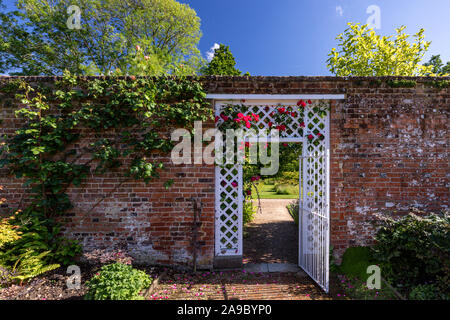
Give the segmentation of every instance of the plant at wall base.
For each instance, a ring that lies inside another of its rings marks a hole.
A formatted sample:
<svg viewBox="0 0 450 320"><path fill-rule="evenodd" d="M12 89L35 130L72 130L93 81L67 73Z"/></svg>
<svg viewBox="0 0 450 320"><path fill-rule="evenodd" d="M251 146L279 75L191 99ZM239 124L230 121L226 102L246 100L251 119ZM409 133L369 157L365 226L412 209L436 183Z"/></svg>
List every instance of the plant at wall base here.
<svg viewBox="0 0 450 320"><path fill-rule="evenodd" d="M192 129L194 121L211 119L211 111L202 87L199 82L193 79L161 77L156 79L131 77L89 80L77 78L67 72L62 79L56 82L54 90L43 87L33 87L25 82L16 83L16 99L21 105L15 116L23 121L23 127L5 137L0 147L0 168L5 167L18 178L25 179L24 187L29 188L31 196L28 206L18 211L14 223L23 236L6 250L8 263L12 265L31 246L38 254L50 251L43 259L50 263L69 263L80 251L80 247L60 235L60 220L73 206L66 191L72 186L80 186L88 175L114 171L123 173L123 181L130 179L142 180L146 183L159 178L159 172L165 168L154 154L167 154L173 146L168 133L162 129L179 126ZM72 146L83 139L86 132L86 128L98 139L85 147L77 150ZM96 203L86 215L107 196ZM12 92L9 85L7 91Z"/></svg>
<svg viewBox="0 0 450 320"><path fill-rule="evenodd" d="M247 200L249 201L244 201L243 208L243 223L244 225L251 222L254 218L254 216L256 212L256 210L251 200Z"/></svg>
<svg viewBox="0 0 450 320"><path fill-rule="evenodd" d="M31 241L29 232L18 231L19 226L15 224L16 215L0 220L0 286L5 286L16 281L22 282L41 274L50 271L59 267L59 264L47 264L45 257L49 254L50 251L41 251L46 246L41 243L36 247L36 243ZM21 248L21 251L14 249ZM5 199L1 199L1 203Z"/></svg>
<svg viewBox="0 0 450 320"><path fill-rule="evenodd" d="M93 276L86 284L88 288L88 292L85 296L85 300L142 300L145 298L139 294L140 292L151 284L152 280L145 272L135 269L130 265L119 263L115 263L102 267L99 273Z"/></svg>
<svg viewBox="0 0 450 320"><path fill-rule="evenodd" d="M380 289L374 288L372 289L367 287L367 277L368 279L367 268L371 265L376 265L377 263L372 256L372 252L370 247L361 247L351 247L347 248L342 257L342 263L339 265L336 264L333 253L333 246L330 250L330 271L336 274L339 288L345 293L345 297L360 300L386 300L397 299L396 294L382 281Z"/></svg>
<svg viewBox="0 0 450 320"><path fill-rule="evenodd" d="M0 222L0 249L1 249L6 245L18 240L21 236L20 237L21 232L16 230L18 227L11 223L11 220L15 218L12 216L10 217L1 219Z"/></svg>
<svg viewBox="0 0 450 320"><path fill-rule="evenodd" d="M398 219L387 217L382 217L379 222L379 230L375 237L376 243L373 247L374 257L380 262L380 266L385 278L397 288L406 294L415 292L414 296L420 291L429 289L428 285L433 285L438 289L435 294L449 297L450 293L448 277L450 266L450 217L448 213L440 214L427 214L418 210L414 210L410 214ZM419 285L420 287L414 291Z"/></svg>
<svg viewBox="0 0 450 320"><path fill-rule="evenodd" d="M288 205L286 208L287 208L289 213L293 219L295 224L298 226L299 224L299 200L296 200Z"/></svg>

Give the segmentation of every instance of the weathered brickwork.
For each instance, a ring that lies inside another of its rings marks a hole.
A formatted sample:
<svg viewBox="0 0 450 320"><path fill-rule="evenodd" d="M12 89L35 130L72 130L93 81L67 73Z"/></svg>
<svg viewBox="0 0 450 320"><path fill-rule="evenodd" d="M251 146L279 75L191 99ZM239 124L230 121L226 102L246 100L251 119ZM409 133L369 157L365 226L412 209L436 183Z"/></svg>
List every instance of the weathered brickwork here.
<svg viewBox="0 0 450 320"><path fill-rule="evenodd" d="M430 84L437 79L419 78L408 79L417 82L414 88L391 87L388 81L393 79L317 77L209 77L202 80L208 93L251 94L345 94L345 100L332 101L330 142L331 152L330 167L331 243L339 255L348 246L370 243L373 231L372 222L376 213L385 211L403 213L413 206L428 211L440 211L449 207L450 171L448 161L449 154L447 125L449 120L450 106L449 88L437 89ZM65 218L65 234L79 240L87 250L100 247L123 247L142 260L150 263L187 265L192 261L191 231L193 219L192 197L201 199L203 206L201 219L199 265L205 267L212 266L214 250L214 167L205 165L172 165L168 156L158 155L168 169L162 172L159 180L148 184L122 179L120 172L111 172L102 176L92 175L79 187L70 188L69 194L74 206L71 214ZM2 194L11 208L27 201L20 183L4 170L0 172L0 185L4 186ZM21 125L14 116L14 106L11 99L0 94L0 134L12 132ZM36 77L28 79L34 82L52 82L55 78ZM170 178L174 180L173 186L167 191L162 183ZM89 141L89 135L86 141L80 141L75 147L80 148ZM0 77L0 82L8 80L8 77Z"/></svg>

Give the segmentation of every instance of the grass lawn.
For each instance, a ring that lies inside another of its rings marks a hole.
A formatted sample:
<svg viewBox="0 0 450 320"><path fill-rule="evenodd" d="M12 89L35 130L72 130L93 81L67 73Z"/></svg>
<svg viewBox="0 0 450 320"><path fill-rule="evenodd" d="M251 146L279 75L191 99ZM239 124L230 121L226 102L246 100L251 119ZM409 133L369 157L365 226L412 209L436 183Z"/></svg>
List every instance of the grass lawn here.
<svg viewBox="0 0 450 320"><path fill-rule="evenodd" d="M290 185L286 186L287 192L289 192L289 194L278 194L275 188L275 185L269 185L265 184L261 181L258 185L258 189L259 193L261 199L298 199L299 195L298 186L292 185ZM252 199L257 199L257 193L254 187L252 187Z"/></svg>

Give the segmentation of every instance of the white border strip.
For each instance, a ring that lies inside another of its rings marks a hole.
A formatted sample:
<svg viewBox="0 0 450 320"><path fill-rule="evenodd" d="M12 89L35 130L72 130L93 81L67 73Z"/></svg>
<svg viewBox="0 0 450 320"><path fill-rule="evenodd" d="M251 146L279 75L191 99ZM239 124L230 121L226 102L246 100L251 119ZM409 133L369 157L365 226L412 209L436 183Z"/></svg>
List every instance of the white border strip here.
<svg viewBox="0 0 450 320"><path fill-rule="evenodd" d="M345 94L301 94L299 95L293 94L275 95L267 94L207 94L206 99L223 100L244 100L242 99L249 100L298 100L302 99L325 100L341 100L345 99Z"/></svg>

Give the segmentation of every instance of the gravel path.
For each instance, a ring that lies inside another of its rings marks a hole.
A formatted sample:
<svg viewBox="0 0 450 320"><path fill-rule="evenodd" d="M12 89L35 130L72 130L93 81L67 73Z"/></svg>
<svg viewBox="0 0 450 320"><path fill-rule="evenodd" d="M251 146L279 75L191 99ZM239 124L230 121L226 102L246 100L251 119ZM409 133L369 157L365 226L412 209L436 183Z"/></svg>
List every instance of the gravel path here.
<svg viewBox="0 0 450 320"><path fill-rule="evenodd" d="M287 211L286 206L295 200L283 199L261 199L261 203L262 213L258 212L253 222L245 226L243 243L244 251L244 263L292 263L296 264L298 260L298 228Z"/></svg>

